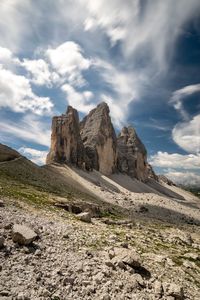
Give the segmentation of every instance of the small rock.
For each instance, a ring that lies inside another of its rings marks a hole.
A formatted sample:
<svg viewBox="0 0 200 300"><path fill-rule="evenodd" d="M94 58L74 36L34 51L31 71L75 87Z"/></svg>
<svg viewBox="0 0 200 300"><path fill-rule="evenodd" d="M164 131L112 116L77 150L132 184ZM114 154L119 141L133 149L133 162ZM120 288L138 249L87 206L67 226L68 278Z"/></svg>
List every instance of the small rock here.
<svg viewBox="0 0 200 300"><path fill-rule="evenodd" d="M124 248L128 249L128 243L126 242L122 242L120 246Z"/></svg>
<svg viewBox="0 0 200 300"><path fill-rule="evenodd" d="M6 290L2 290L1 292L0 290L0 296L9 296L10 294L10 292Z"/></svg>
<svg viewBox="0 0 200 300"><path fill-rule="evenodd" d="M17 297L17 300L30 300L30 299L27 295L22 292L20 292Z"/></svg>
<svg viewBox="0 0 200 300"><path fill-rule="evenodd" d="M11 229L12 229L13 223L8 223L4 225L4 229L8 230Z"/></svg>
<svg viewBox="0 0 200 300"><path fill-rule="evenodd" d="M4 244L5 240L3 236L0 236L0 248L3 248L4 246Z"/></svg>
<svg viewBox="0 0 200 300"><path fill-rule="evenodd" d="M0 207L4 207L5 205L3 201L4 200L0 200Z"/></svg>
<svg viewBox="0 0 200 300"><path fill-rule="evenodd" d="M162 283L160 281L156 280L154 284L154 292L156 296L161 296L163 292L163 290Z"/></svg>
<svg viewBox="0 0 200 300"><path fill-rule="evenodd" d="M145 286L145 283L141 275L136 273L137 274L132 275L132 277L134 277L140 286L143 287Z"/></svg>
<svg viewBox="0 0 200 300"><path fill-rule="evenodd" d="M142 206L139 207L139 213L144 213L148 212L148 208L142 205Z"/></svg>
<svg viewBox="0 0 200 300"><path fill-rule="evenodd" d="M123 263L125 262L119 261L117 264L117 265L120 269L125 270L127 269L125 264Z"/></svg>
<svg viewBox="0 0 200 300"><path fill-rule="evenodd" d="M64 286L68 284L71 285L73 285L75 280L75 278L71 277L66 277L65 279L64 277L63 284Z"/></svg>
<svg viewBox="0 0 200 300"><path fill-rule="evenodd" d="M104 300L110 300L111 299L109 295L110 294L106 294L102 296L101 299Z"/></svg>
<svg viewBox="0 0 200 300"><path fill-rule="evenodd" d="M78 219L84 222L91 223L91 214L88 212L83 212L77 215Z"/></svg>
<svg viewBox="0 0 200 300"><path fill-rule="evenodd" d="M33 230L26 226L22 225L14 224L12 234L12 238L13 242L17 243L21 245L28 245L34 241L37 237L37 235Z"/></svg>
<svg viewBox="0 0 200 300"><path fill-rule="evenodd" d="M133 268L136 267L140 267L141 263L140 262L140 258L138 254L135 251L123 248L115 248L115 254L116 256L112 259L120 264L119 263L119 262L129 266Z"/></svg>
<svg viewBox="0 0 200 300"><path fill-rule="evenodd" d="M113 250L109 250L108 253L109 258L111 259L115 256L115 252Z"/></svg>
<svg viewBox="0 0 200 300"><path fill-rule="evenodd" d="M183 266L187 268L193 268L191 269L195 268L195 263L187 260L183 262Z"/></svg>
<svg viewBox="0 0 200 300"><path fill-rule="evenodd" d="M110 261L105 261L105 265L112 268L113 269L115 269L115 265Z"/></svg>
<svg viewBox="0 0 200 300"><path fill-rule="evenodd" d="M166 287L164 289L167 296L171 296L175 298L176 300L180 300L184 299L184 297L183 288L180 286L174 283L172 283L164 286Z"/></svg>
<svg viewBox="0 0 200 300"><path fill-rule="evenodd" d="M63 239L69 239L69 235L68 234L64 234L63 237Z"/></svg>
<svg viewBox="0 0 200 300"><path fill-rule="evenodd" d="M183 255L185 256L183 257L194 259L192 260L196 260L200 259L200 255L196 253L187 253Z"/></svg>

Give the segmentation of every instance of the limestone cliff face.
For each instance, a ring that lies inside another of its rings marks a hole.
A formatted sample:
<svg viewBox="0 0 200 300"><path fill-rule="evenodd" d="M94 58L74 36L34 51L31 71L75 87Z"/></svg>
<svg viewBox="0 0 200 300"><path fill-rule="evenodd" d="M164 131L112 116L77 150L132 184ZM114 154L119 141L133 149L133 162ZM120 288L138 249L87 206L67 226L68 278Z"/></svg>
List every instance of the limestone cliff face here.
<svg viewBox="0 0 200 300"><path fill-rule="evenodd" d="M147 152L143 144L132 127L124 127L117 139L111 120L109 113L109 108L107 104L103 102L94 109L79 123L79 119L77 111L70 106L68 108L67 113L58 117L54 117L52 123L51 148L47 158L47 163L57 162L60 163L68 163L89 170L97 170L106 176L116 172L120 172L142 181L146 181L149 177L157 180L157 178L151 167L147 162Z"/></svg>
<svg viewBox="0 0 200 300"><path fill-rule="evenodd" d="M79 123L79 119L77 111L70 106L69 106L66 113L60 116L53 118L52 123L51 147L46 160L47 164L54 162L66 163L70 163L80 167L84 164L84 148L82 140L81 140Z"/></svg>
<svg viewBox="0 0 200 300"><path fill-rule="evenodd" d="M135 129L132 127L124 127L119 135L117 139L118 155L118 169L120 172L125 173L132 177L142 181L146 181L148 177L147 158L147 153L145 148L143 144L137 135Z"/></svg>
<svg viewBox="0 0 200 300"><path fill-rule="evenodd" d="M87 165L89 169L95 169L106 175L109 175L116 171L117 163L117 143L116 136L111 120L109 113L109 106L104 102L100 104L87 115L80 124L81 133L81 137L84 144L85 150L86 155L88 159Z"/></svg>

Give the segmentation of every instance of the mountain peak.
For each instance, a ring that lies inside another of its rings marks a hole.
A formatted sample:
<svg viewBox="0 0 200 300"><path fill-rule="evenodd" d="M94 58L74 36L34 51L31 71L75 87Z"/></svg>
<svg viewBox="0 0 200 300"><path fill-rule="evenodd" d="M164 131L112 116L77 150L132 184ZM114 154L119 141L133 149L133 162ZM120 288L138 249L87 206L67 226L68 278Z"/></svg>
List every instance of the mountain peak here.
<svg viewBox="0 0 200 300"><path fill-rule="evenodd" d="M94 169L101 172L102 174L109 175L116 172L121 172L127 174L132 177L144 181L148 178L147 156L147 152L143 144L137 135L135 129L131 126L123 127L117 139L117 137L111 120L109 107L107 103L101 102L79 123L78 113L72 106L68 106L66 114L59 117L54 117L52 124L51 150L47 157L47 163L55 162L70 163L90 171Z"/></svg>

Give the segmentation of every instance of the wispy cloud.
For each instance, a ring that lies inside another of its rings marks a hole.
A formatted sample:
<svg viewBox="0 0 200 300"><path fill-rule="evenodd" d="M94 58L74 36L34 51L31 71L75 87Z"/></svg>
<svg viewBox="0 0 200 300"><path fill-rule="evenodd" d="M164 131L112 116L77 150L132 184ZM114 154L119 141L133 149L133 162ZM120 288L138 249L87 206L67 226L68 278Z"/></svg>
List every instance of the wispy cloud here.
<svg viewBox="0 0 200 300"><path fill-rule="evenodd" d="M184 172L172 170L171 172L165 173L165 177L166 176L170 179L177 184L180 184L185 186L194 187L199 187L200 185L200 175L193 172Z"/></svg>
<svg viewBox="0 0 200 300"><path fill-rule="evenodd" d="M123 51L126 56L138 55L138 52L146 53L150 59L149 63L156 63L158 68L162 69L166 67L171 53L172 55L176 39L181 33L181 26L191 18L200 7L200 2L197 0L186 1L188 0L176 1L171 0L165 1L161 1L157 0L144 2L136 0L129 0L125 2L122 0L113 1L99 0L95 1L91 0L80 0L80 2L84 4L88 11L88 16L85 22L85 30L94 30L97 28L103 30L110 39L112 45L119 41L123 44Z"/></svg>
<svg viewBox="0 0 200 300"><path fill-rule="evenodd" d="M18 149L18 150L21 154L29 159L35 163L39 165L44 165L46 161L46 157L48 152L26 147L22 147Z"/></svg>
<svg viewBox="0 0 200 300"><path fill-rule="evenodd" d="M176 153L172 153L172 154L165 152L158 151L157 154L151 156L150 159L150 164L156 167L167 168L186 169L195 169L200 171L200 154L195 155L193 154L183 155Z"/></svg>
<svg viewBox="0 0 200 300"><path fill-rule="evenodd" d="M183 119L188 121L190 117L186 110L184 108L183 100L189 96L195 93L200 92L200 84L196 84L194 85L189 85L182 88L173 92L172 96L170 100L170 102L174 107L181 115Z"/></svg>
<svg viewBox="0 0 200 300"><path fill-rule="evenodd" d="M26 115L21 121L17 123L14 121L0 121L0 129L1 127L0 136L0 140L4 140L5 142L5 135L9 140L12 136L14 140L15 139L17 138L27 142L28 141L36 143L36 144L45 146L49 147L50 143L50 134L51 136L50 130L48 126L45 126L45 124L42 120L37 117L33 115Z"/></svg>
<svg viewBox="0 0 200 300"><path fill-rule="evenodd" d="M67 101L68 99L68 104L71 105L79 111L83 113L87 113L92 109L95 107L94 102L94 94L90 91L84 90L86 91L80 92L79 92L72 86L68 84L64 84L61 88L62 90L66 95Z"/></svg>
<svg viewBox="0 0 200 300"><path fill-rule="evenodd" d="M196 154L200 153L200 114L194 116L190 121L178 123L173 129L172 132L172 137L175 142L183 149L188 152Z"/></svg>

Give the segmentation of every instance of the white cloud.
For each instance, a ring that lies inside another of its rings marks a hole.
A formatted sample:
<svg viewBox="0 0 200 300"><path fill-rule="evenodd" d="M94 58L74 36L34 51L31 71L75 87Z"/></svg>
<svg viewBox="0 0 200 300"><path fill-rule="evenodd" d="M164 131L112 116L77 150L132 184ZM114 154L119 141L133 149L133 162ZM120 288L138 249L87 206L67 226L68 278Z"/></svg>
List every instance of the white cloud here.
<svg viewBox="0 0 200 300"><path fill-rule="evenodd" d="M9 49L2 47L0 47L0 62L10 61L12 58L12 53Z"/></svg>
<svg viewBox="0 0 200 300"><path fill-rule="evenodd" d="M91 30L98 27L105 31L110 39L112 44L115 44L119 40L125 39L127 34L127 25L129 24L130 20L134 18L137 14L139 8L138 1L129 1L125 2L120 0L113 1L99 0L95 1L89 0L80 0L81 3L88 9L89 15L85 21L85 30Z"/></svg>
<svg viewBox="0 0 200 300"><path fill-rule="evenodd" d="M39 165L44 165L46 161L46 157L48 152L26 147L22 147L18 149L18 150L21 154L29 159L35 163Z"/></svg>
<svg viewBox="0 0 200 300"><path fill-rule="evenodd" d="M45 124L37 117L33 115L26 115L21 121L16 123L15 121L4 120L0 121L0 129L1 127L0 136L0 140L7 141L5 140L10 140L11 138L16 139L17 138L27 142L28 141L33 142L37 144L49 147L50 143L50 139L51 133L49 127L51 126L45 126Z"/></svg>
<svg viewBox="0 0 200 300"><path fill-rule="evenodd" d="M49 48L46 52L46 54L53 67L61 76L65 76L69 83L76 86L81 86L85 84L85 80L82 75L82 71L87 70L91 65L91 61L83 56L83 51L80 46L76 43L71 41L67 41L56 48L54 49Z"/></svg>
<svg viewBox="0 0 200 300"><path fill-rule="evenodd" d="M34 84L39 85L43 85L52 86L52 82L56 82L59 81L59 75L54 72L49 71L49 67L46 61L42 60L44 59L32 60L24 59L22 63L21 64L31 75L31 80Z"/></svg>
<svg viewBox="0 0 200 300"><path fill-rule="evenodd" d="M112 45L119 40L123 43L122 50L124 54L131 55L137 55L139 50L148 54L149 54L148 65L152 62L157 64L158 69L163 69L166 67L176 41L177 37L182 33L181 28L184 24L194 16L195 12L200 9L200 4L199 0L189 0L173 1L175 0L162 1L158 0L142 2L138 0L129 0L125 1L121 0L110 1L104 0L79 0L88 9L88 15L85 21L85 30L92 30L98 28L104 31L110 39Z"/></svg>
<svg viewBox="0 0 200 300"><path fill-rule="evenodd" d="M16 57L13 54L10 50L10 49L2 47L0 47L0 64L7 67L12 67L16 65L19 65L20 64L20 60Z"/></svg>
<svg viewBox="0 0 200 300"><path fill-rule="evenodd" d="M162 152L160 151L156 154L151 156L150 159L150 164L156 167L166 168L170 168L189 169L199 169L200 171L200 154L195 155L193 154L183 155L176 153L170 154L166 152Z"/></svg>
<svg viewBox="0 0 200 300"><path fill-rule="evenodd" d="M94 96L92 92L91 91L87 91L79 92L74 89L71 85L67 84L66 84L61 87L62 91L66 93L68 104L72 106L78 110L79 111L85 113L87 113L96 106L93 104L94 100L93 98Z"/></svg>
<svg viewBox="0 0 200 300"><path fill-rule="evenodd" d="M25 37L27 37L29 33L32 26L28 26L31 20L28 16L32 13L32 5L31 0L0 0L0 28L1 44L13 50L18 50L21 45L21 43Z"/></svg>
<svg viewBox="0 0 200 300"><path fill-rule="evenodd" d="M174 182L174 183L179 184L186 186L200 187L200 175L192 172L181 172L173 171L173 170L169 172L165 174L163 174Z"/></svg>
<svg viewBox="0 0 200 300"><path fill-rule="evenodd" d="M179 98L183 98L197 92L200 92L200 84L194 84L196 85L192 85L186 86L178 90L177 90L173 93L172 100L172 101L176 101L181 99Z"/></svg>
<svg viewBox="0 0 200 300"><path fill-rule="evenodd" d="M48 97L40 97L34 94L28 79L26 77L12 73L10 70L7 70L0 66L0 108L5 108L7 107L13 111L18 112L32 111L36 114L41 115L50 113L53 106L53 104Z"/></svg>
<svg viewBox="0 0 200 300"><path fill-rule="evenodd" d="M138 93L137 92L140 84L138 81L144 82L144 79L140 78L139 73L137 78L133 72L124 72L106 61L99 59L95 59L93 62L94 67L96 68L103 80L112 91L112 95L103 93L101 96L101 100L107 102L110 107L112 117L116 127L120 127L124 125L128 116L129 110L129 104L134 101L137 101L138 97ZM136 85L138 87L135 89Z"/></svg>
<svg viewBox="0 0 200 300"><path fill-rule="evenodd" d="M170 101L173 105L176 110L179 111L184 120L188 120L189 119L189 115L188 114L184 108L183 103L182 103L184 98L189 96L197 92L200 92L200 84L194 84L196 85L192 85L186 86L174 92L173 93L171 98Z"/></svg>
<svg viewBox="0 0 200 300"><path fill-rule="evenodd" d="M193 117L192 120L180 123L177 124L174 128L172 132L172 135L173 139L181 148L190 153L200 153L200 114Z"/></svg>

